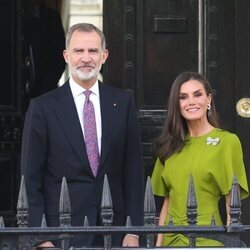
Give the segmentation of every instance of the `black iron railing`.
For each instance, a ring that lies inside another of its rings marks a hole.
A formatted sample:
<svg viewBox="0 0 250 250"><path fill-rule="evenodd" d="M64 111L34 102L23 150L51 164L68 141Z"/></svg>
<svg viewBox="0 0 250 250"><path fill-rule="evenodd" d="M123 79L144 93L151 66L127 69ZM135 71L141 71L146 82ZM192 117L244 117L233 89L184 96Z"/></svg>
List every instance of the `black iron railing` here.
<svg viewBox="0 0 250 250"><path fill-rule="evenodd" d="M101 204L101 210L102 226L89 226L88 219L86 216L82 226L71 226L71 210L70 199L66 179L62 180L59 210L60 223L60 227L47 227L45 216L43 216L41 227L28 227L28 204L24 176L21 181L17 206L17 223L18 227L5 227L4 223L4 219L0 216L0 249L7 250L7 249L16 250L30 250L40 243L49 240L61 240L61 248L53 248L54 250L59 249L67 250L96 249L114 250L123 249L154 249L156 233L181 233L185 235L189 238L189 247L196 247L196 237L202 237L217 240L223 243L225 247L245 247L240 238L241 233L250 231L250 226L241 225L241 204L238 184L236 178L234 179L231 192L230 214L231 218L230 225L226 226L216 226L213 215L211 215L211 222L209 226L197 226L197 205L195 193L195 189L192 176L190 178L189 190L187 200L187 226L175 226L171 218L168 226L156 226L156 210L154 197L151 185L150 178L148 178L145 191L144 208L144 226L132 226L130 218L128 216L126 225L122 226L112 226L113 218L113 210L111 194L107 177L105 176L103 188L103 192ZM103 247L97 248L85 247L79 248L75 248L69 245L69 238L81 234L102 234L104 238L104 243ZM137 234L142 236L141 246L138 248L112 247L112 236L114 233L131 234ZM156 249L165 249L163 247Z"/></svg>

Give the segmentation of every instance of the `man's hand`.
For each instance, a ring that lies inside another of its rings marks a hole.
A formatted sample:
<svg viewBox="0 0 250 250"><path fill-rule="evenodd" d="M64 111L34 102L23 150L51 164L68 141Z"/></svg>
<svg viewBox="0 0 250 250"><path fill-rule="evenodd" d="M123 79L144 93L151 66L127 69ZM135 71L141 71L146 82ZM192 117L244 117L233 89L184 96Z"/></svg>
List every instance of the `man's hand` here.
<svg viewBox="0 0 250 250"><path fill-rule="evenodd" d="M122 245L124 247L128 246L129 247L138 247L139 245L139 236L137 235L130 234L126 234L123 240Z"/></svg>
<svg viewBox="0 0 250 250"><path fill-rule="evenodd" d="M48 241L49 242L45 242L39 245L38 247L41 248L45 248L50 247L48 248L53 248L54 246L52 242Z"/></svg>

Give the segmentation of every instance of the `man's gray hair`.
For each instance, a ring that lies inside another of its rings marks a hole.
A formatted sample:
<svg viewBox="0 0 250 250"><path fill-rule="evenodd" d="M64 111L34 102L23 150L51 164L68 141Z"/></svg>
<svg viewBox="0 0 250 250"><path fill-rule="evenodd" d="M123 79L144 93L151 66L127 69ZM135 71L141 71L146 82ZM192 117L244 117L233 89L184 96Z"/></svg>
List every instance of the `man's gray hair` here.
<svg viewBox="0 0 250 250"><path fill-rule="evenodd" d="M66 40L66 45L65 43L66 48L68 48L71 41L72 34L76 31L83 32L95 32L100 36L101 40L101 45L103 50L107 49L106 48L106 42L105 37L103 33L99 28L92 24L88 23L79 23L70 27L70 28L67 33Z"/></svg>

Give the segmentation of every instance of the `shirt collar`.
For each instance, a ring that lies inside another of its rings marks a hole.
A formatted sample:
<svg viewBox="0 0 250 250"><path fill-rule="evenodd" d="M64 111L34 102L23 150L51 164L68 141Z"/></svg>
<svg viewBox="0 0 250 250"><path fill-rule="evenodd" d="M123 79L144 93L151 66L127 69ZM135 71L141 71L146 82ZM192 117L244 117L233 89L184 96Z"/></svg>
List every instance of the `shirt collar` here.
<svg viewBox="0 0 250 250"><path fill-rule="evenodd" d="M74 98L80 95L82 95L85 90L86 92L86 89L82 87L78 84L71 78L70 77L69 82L70 86L73 97ZM98 98L99 96L99 88L98 79L95 83L89 90L91 90L93 94L95 94Z"/></svg>

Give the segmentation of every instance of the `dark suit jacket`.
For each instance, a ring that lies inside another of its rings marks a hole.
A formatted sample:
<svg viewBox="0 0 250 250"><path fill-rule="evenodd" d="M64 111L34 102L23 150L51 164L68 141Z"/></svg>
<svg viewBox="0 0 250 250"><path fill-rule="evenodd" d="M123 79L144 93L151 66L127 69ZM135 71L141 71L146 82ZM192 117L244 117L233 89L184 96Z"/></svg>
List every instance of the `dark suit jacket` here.
<svg viewBox="0 0 250 250"><path fill-rule="evenodd" d="M100 212L100 206L104 175L108 176L113 203L115 225L124 225L127 216L131 216L132 225L141 225L143 221L143 173L140 138L136 114L133 99L129 92L118 89L99 83L102 126L101 160L98 174L96 178L92 174L88 160L82 132L75 105L68 82L59 88L32 100L26 115L23 135L21 165L25 180L29 206L29 222L31 226L40 226L43 212L45 212L48 226L59 226L58 212L60 191L62 178L66 176L70 195L72 214L72 225L83 225L84 216L88 216L91 225L96 225L97 216ZM88 240L78 244L90 244L92 238L88 236Z"/></svg>

